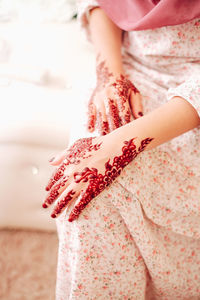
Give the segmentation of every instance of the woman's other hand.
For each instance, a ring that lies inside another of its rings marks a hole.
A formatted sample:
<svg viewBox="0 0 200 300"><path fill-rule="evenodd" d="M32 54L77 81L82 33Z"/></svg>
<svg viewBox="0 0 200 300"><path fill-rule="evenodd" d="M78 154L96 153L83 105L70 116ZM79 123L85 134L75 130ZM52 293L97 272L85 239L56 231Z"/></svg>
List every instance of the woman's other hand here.
<svg viewBox="0 0 200 300"><path fill-rule="evenodd" d="M137 118L143 114L142 106L141 95L134 85L127 77L124 72L122 56L122 31L105 13L100 7L96 7L90 11L89 20L89 30L94 47L97 59L96 64L96 72L97 82L96 87L88 104L88 131L93 132L96 128L101 135L104 135L129 122L134 118Z"/></svg>
<svg viewBox="0 0 200 300"><path fill-rule="evenodd" d="M97 84L95 89L89 101L88 106L88 123L87 125L88 131L93 132L96 128L100 135L105 135L119 127L124 125L128 123L133 120L143 116L143 111L141 98L141 94L130 80L123 74L114 74L110 72L104 61L97 63Z"/></svg>

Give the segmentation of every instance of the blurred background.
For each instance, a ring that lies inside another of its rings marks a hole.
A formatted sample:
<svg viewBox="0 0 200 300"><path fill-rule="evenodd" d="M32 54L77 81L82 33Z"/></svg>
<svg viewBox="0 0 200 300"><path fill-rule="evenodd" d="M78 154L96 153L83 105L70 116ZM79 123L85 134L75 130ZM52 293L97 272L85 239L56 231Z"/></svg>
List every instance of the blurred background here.
<svg viewBox="0 0 200 300"><path fill-rule="evenodd" d="M44 188L53 170L49 165L48 160L57 153L67 147L70 138L75 139L80 133L80 122L85 123L82 118L90 92L93 85L95 59L92 47L83 34L77 21L77 9L75 1L71 0L0 0L0 272L1 276L0 285L0 300L55 300L55 285L58 241L55 222L50 216L51 210L44 210L41 206L46 194Z"/></svg>

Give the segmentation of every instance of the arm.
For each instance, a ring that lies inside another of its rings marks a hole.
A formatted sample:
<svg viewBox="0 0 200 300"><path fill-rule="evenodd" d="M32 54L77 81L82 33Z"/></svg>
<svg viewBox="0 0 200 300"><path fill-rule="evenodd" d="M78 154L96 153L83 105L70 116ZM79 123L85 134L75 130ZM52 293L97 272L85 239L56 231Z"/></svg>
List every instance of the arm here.
<svg viewBox="0 0 200 300"><path fill-rule="evenodd" d="M96 54L99 55L99 61L105 60L106 64L110 71L115 75L124 74L122 63L121 46L122 34L122 30L115 25L107 16L104 11L100 8L95 8L90 11L89 24L92 42L93 42Z"/></svg>
<svg viewBox="0 0 200 300"><path fill-rule="evenodd" d="M132 137L139 137L135 142L139 144L141 140L145 139L147 137L154 137L153 141L145 149L151 149L164 143L200 125L200 118L197 112L193 106L189 102L183 98L178 96L171 99L171 100L157 109L148 114L143 117L136 120L122 127L110 134L116 135L118 130L121 135L121 139L124 140L130 139Z"/></svg>
<svg viewBox="0 0 200 300"><path fill-rule="evenodd" d="M144 149L148 150L152 149L182 134L195 128L200 125L200 119L199 115L194 107L188 101L181 97L177 96L158 108L139 119L135 120L128 124L122 127L115 130L103 139L112 140L113 143L119 140L123 141L128 140L134 137L137 137L137 144L139 145L141 141L148 137L153 138L152 142ZM66 151L64 151L55 158L50 163L55 166L59 165L63 160L66 155Z"/></svg>

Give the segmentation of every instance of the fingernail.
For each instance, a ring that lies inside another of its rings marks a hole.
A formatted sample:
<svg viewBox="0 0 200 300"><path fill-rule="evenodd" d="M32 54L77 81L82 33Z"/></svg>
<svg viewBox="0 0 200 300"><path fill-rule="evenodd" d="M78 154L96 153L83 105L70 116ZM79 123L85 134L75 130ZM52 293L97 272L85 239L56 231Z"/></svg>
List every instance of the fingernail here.
<svg viewBox="0 0 200 300"><path fill-rule="evenodd" d="M56 216L53 212L51 215L52 218L56 218Z"/></svg>
<svg viewBox="0 0 200 300"><path fill-rule="evenodd" d="M44 202L42 206L43 208L47 208L47 206Z"/></svg>
<svg viewBox="0 0 200 300"><path fill-rule="evenodd" d="M53 162L55 158L56 157L52 157L49 161L49 162Z"/></svg>
<svg viewBox="0 0 200 300"><path fill-rule="evenodd" d="M143 116L143 113L142 112L138 112L139 117L140 116Z"/></svg>

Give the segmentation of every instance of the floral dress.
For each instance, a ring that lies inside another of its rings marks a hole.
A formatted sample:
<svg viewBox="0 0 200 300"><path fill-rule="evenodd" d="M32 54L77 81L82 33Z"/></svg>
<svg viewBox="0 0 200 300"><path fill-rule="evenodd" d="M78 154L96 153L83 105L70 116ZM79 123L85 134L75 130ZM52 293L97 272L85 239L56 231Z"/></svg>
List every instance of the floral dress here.
<svg viewBox="0 0 200 300"><path fill-rule="evenodd" d="M200 126L174 139L151 150L145 151L127 166L115 182L97 197L91 201L76 221L69 223L67 219L70 209L66 210L57 220L57 225L59 237L59 249L57 273L56 300L157 300L173 300L180 299L195 300L200 299ZM141 93L143 98L144 115L157 108L175 96L184 97L196 110L200 115L200 18L180 25L167 26L151 30L146 30L126 32L124 37L123 52L124 66L132 81ZM82 1L79 5L79 19L89 38L87 11L98 4L95 1Z"/></svg>

